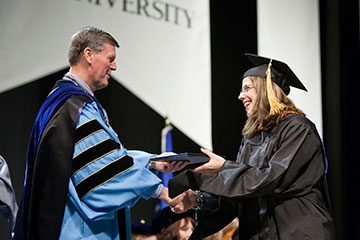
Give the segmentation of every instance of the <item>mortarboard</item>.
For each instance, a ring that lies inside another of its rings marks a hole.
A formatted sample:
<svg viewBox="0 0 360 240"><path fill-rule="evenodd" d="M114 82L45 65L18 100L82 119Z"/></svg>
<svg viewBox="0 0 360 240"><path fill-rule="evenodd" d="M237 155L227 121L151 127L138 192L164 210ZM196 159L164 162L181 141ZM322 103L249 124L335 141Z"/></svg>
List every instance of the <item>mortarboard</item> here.
<svg viewBox="0 0 360 240"><path fill-rule="evenodd" d="M137 234L148 235L152 235L151 227L152 226L143 219L140 219L140 221L133 222L131 223L131 227L132 233Z"/></svg>
<svg viewBox="0 0 360 240"><path fill-rule="evenodd" d="M191 209L185 212L181 213L176 213L172 212L170 207L166 207L161 210L161 211L157 217L153 219L151 225L152 231L155 235L161 232L162 228L166 228L170 226L172 224L183 218L188 217L195 219L195 210Z"/></svg>
<svg viewBox="0 0 360 240"><path fill-rule="evenodd" d="M257 76L266 78L266 74L268 66L271 61L271 81L277 84L283 91L287 96L290 91L290 86L301 89L301 90L308 91L295 74L286 63L277 60L264 57L248 53L245 53L245 55L253 66L245 72L243 78L250 76Z"/></svg>

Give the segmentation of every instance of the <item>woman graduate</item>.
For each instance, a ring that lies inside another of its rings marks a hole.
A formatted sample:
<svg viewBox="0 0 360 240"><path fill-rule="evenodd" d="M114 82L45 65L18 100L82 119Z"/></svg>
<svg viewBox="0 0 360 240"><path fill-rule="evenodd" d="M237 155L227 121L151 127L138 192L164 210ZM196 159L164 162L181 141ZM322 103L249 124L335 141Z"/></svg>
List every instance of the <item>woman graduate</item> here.
<svg viewBox="0 0 360 240"><path fill-rule="evenodd" d="M248 118L242 131L243 137L239 149L236 161L227 160L207 150L201 150L210 157L210 161L192 170L188 170L171 179L169 183L170 196L175 196L189 189L187 192L184 210L194 207L197 203L199 210L199 224L190 239L199 239L210 233L209 226L214 229L220 218L230 220L239 215L239 239L301 240L306 239L327 240L335 238L334 227L326 178L327 166L326 154L320 137L315 126L287 95L290 91L290 86L307 91L303 85L287 64L276 60L250 54L245 54L253 66L244 73L239 99L244 105ZM209 194L217 200L215 208L212 200L212 208L208 207ZM212 214L217 216L211 219Z"/></svg>

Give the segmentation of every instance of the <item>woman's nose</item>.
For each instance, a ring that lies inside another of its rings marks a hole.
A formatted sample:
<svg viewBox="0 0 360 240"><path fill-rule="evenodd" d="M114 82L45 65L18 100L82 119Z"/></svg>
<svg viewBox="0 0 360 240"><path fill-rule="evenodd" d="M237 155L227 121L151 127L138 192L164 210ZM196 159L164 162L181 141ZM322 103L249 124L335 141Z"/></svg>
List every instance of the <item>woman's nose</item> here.
<svg viewBox="0 0 360 240"><path fill-rule="evenodd" d="M241 102L244 98L244 93L242 92L241 91L238 97L238 98Z"/></svg>

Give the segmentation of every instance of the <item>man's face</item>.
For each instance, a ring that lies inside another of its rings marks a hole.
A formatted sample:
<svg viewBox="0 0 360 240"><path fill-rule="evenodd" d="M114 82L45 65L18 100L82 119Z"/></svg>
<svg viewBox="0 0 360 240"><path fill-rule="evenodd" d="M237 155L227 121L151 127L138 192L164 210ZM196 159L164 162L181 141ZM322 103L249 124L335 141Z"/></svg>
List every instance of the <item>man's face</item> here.
<svg viewBox="0 0 360 240"><path fill-rule="evenodd" d="M108 86L108 81L110 77L112 71L115 71L117 68L115 59L116 57L116 51L114 46L110 44L106 43L105 42L103 51L96 53L92 50L91 65L92 73L93 73L91 85L92 90L95 91L103 88L107 86Z"/></svg>

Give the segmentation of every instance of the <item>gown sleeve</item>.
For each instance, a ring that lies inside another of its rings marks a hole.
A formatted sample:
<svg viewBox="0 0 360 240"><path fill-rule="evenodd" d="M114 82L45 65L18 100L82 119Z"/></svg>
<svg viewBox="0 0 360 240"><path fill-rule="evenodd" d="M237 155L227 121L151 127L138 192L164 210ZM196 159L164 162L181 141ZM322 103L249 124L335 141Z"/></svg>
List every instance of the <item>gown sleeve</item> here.
<svg viewBox="0 0 360 240"><path fill-rule="evenodd" d="M285 121L272 129L268 134L264 141L259 145L246 140L242 142L236 162L227 160L217 175L209 175L196 173L190 170L171 179L169 183L169 193L172 198L184 190L191 188L204 191L218 195L230 197L250 197L276 195L281 194L291 196L303 194L311 190L310 186L322 180L325 172L324 161L321 144L316 131L311 124L309 124L305 118L296 118L291 121Z"/></svg>
<svg viewBox="0 0 360 240"><path fill-rule="evenodd" d="M94 102L85 107L82 112L79 119L76 130L76 141L69 190L70 198L81 212L90 219L96 219L105 215L109 212L114 211L127 206L133 207L140 198L148 199L157 197L163 187L161 180L152 172L147 167L150 158L153 154L137 150L128 150L122 145L115 132L106 123L98 112L99 110Z"/></svg>

